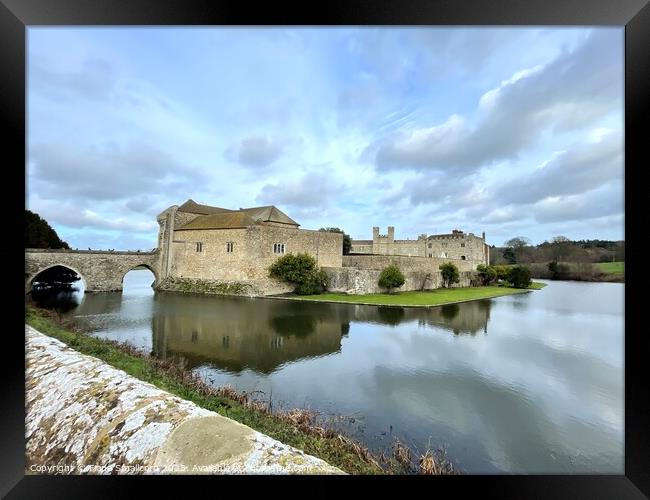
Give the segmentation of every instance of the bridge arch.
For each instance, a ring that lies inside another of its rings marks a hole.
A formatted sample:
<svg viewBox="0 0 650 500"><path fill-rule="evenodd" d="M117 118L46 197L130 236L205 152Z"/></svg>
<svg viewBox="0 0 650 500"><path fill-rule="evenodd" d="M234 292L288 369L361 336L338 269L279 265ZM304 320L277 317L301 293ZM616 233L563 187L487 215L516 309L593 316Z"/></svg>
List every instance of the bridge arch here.
<svg viewBox="0 0 650 500"><path fill-rule="evenodd" d="M56 267L60 267L68 269L72 271L78 275L83 285L85 290L87 286L87 281L83 274L79 270L74 267L67 264L59 263L54 263L56 264L47 265L41 268L36 272L30 274L26 273L25 278L25 293L29 293L32 289L34 281L39 275L48 270Z"/></svg>
<svg viewBox="0 0 650 500"><path fill-rule="evenodd" d="M155 268L149 264L142 262L142 263L134 265L130 267L123 272L121 280L122 285L124 284L124 280L127 274L135 269L139 267L144 267L153 274L154 278L154 286L159 282L159 278Z"/></svg>
<svg viewBox="0 0 650 500"><path fill-rule="evenodd" d="M82 276L85 286L84 293L105 292L121 292L125 274L130 270L139 265L144 266L154 274L157 283L159 279L159 252L118 252L99 250L80 251L76 250L46 249L26 249L25 256L25 276L26 288L31 286L35 277L46 268L56 265L60 265L69 269Z"/></svg>

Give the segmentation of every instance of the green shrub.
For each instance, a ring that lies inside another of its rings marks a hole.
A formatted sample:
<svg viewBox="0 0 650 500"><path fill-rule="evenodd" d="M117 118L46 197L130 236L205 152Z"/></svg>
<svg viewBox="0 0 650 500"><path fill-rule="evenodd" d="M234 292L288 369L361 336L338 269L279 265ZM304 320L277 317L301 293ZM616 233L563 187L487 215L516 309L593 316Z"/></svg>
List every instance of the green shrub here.
<svg viewBox="0 0 650 500"><path fill-rule="evenodd" d="M296 293L300 295L307 295L318 294L325 290L329 283L329 279L326 273L321 269L319 270L315 269L307 275L303 283L299 283L296 289Z"/></svg>
<svg viewBox="0 0 650 500"><path fill-rule="evenodd" d="M497 265L493 266L490 266L495 270L496 274L496 279L499 280L507 281L510 268L509 266L505 265Z"/></svg>
<svg viewBox="0 0 650 500"><path fill-rule="evenodd" d="M476 267L477 269L478 275L482 285L485 286L490 284L497 280L497 271L492 266L481 264Z"/></svg>
<svg viewBox="0 0 650 500"><path fill-rule="evenodd" d="M515 266L510 269L508 277L508 281L516 288L525 288L529 287L532 282L531 277L531 272L527 267L523 266Z"/></svg>
<svg viewBox="0 0 650 500"><path fill-rule="evenodd" d="M382 270L378 282L379 286L388 290L388 293L391 293L393 289L402 286L405 282L405 278L403 274L396 265L391 265Z"/></svg>
<svg viewBox="0 0 650 500"><path fill-rule="evenodd" d="M313 257L306 253L299 253L294 255L290 253L279 258L269 267L269 276L296 285L296 293L303 295L307 295L319 293L327 287L328 283L328 277L322 269L318 269L316 261Z"/></svg>
<svg viewBox="0 0 650 500"><path fill-rule="evenodd" d="M454 283L458 283L460 280L460 276L458 268L452 263L448 262L440 265L439 268L441 272L444 286L447 287Z"/></svg>

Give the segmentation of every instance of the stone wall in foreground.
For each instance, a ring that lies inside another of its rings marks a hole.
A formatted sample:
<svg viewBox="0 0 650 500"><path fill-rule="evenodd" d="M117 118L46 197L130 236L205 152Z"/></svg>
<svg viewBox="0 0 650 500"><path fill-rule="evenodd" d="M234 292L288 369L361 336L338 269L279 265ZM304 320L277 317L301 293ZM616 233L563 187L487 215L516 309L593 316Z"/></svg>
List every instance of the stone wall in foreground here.
<svg viewBox="0 0 650 500"><path fill-rule="evenodd" d="M84 355L26 325L26 474L332 474L342 474L340 470L315 457L275 440L244 425L168 393L118 370L96 358Z"/></svg>

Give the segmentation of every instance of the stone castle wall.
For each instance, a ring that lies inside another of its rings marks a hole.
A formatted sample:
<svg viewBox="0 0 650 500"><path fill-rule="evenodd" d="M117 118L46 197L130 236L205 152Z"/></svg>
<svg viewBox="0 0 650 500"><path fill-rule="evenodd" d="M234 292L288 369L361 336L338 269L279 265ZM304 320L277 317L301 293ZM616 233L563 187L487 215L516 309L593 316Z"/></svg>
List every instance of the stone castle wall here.
<svg viewBox="0 0 650 500"><path fill-rule="evenodd" d="M468 271L473 271L477 268L473 261L448 258L447 259L439 258L411 257L388 255L347 255L342 257L342 263L343 267L351 267L359 269L365 269L382 270L390 265L396 265L403 272L438 272L440 265L446 262L452 262L461 272Z"/></svg>
<svg viewBox="0 0 650 500"><path fill-rule="evenodd" d="M316 259L318 266L329 267L342 267L342 234L261 225L238 229L206 230L178 230L174 231L170 254L171 265L164 286L168 289L174 289L173 280L185 280L185 292L192 280L201 280L212 284L213 293L217 293L219 283L232 283L248 285L245 294L264 295L292 292L294 286L268 277L269 268L282 254L274 253L274 244L285 244L285 253L308 253ZM233 252L227 252L227 243L233 243ZM201 243L201 251L197 251L197 243Z"/></svg>
<svg viewBox="0 0 650 500"><path fill-rule="evenodd" d="M440 257L445 253L447 258L454 259L460 259L464 256L466 260L471 261L475 263L474 268L479 264L487 264L486 246L484 239L468 234L460 235L442 235L429 237L427 241L427 258L430 253L434 257Z"/></svg>
<svg viewBox="0 0 650 500"><path fill-rule="evenodd" d="M350 267L342 268L323 268L330 280L328 291L355 294L386 293L385 289L379 287L378 282L381 270L377 269L365 269ZM443 287L443 281L440 271L407 270L402 271L405 277L405 284L398 291L430 290ZM466 287L471 286L475 272L463 271L460 275L460 282L451 287Z"/></svg>
<svg viewBox="0 0 650 500"><path fill-rule="evenodd" d="M459 232L447 235L434 235L430 236L420 235L417 240L394 240L394 227L389 226L387 235L379 235L379 227L373 227L373 240L352 240L351 254L365 254L399 256L407 256L429 258L445 258L470 261L474 270L477 264L487 264L489 260L489 250L483 238L470 233Z"/></svg>
<svg viewBox="0 0 650 500"><path fill-rule="evenodd" d="M405 284L399 288L400 291L427 290L439 288L443 286L442 276L439 269L440 264L451 261L460 271L460 282L451 286L458 287L471 286L475 275L475 266L473 261L454 259L396 256L392 255L345 255L342 260L343 268L330 267L325 269L330 279L329 291L356 294L381 293L386 291L377 285L382 270L390 265L396 265L405 276Z"/></svg>

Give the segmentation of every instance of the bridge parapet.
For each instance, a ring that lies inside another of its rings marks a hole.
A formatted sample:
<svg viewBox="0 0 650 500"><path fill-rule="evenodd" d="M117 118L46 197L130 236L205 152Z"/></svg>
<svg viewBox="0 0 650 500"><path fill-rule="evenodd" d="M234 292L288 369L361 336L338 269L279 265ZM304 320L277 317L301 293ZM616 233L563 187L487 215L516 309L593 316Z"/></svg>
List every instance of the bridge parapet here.
<svg viewBox="0 0 650 500"><path fill-rule="evenodd" d="M65 249L37 249L29 248L24 251L31 253L51 253L82 254L99 254L122 255L155 255L160 251L157 249L149 252L131 251L98 250L90 249L91 250Z"/></svg>

